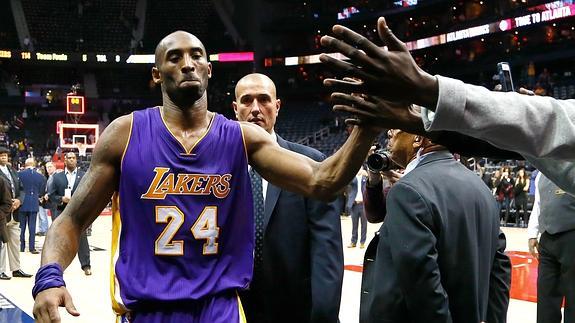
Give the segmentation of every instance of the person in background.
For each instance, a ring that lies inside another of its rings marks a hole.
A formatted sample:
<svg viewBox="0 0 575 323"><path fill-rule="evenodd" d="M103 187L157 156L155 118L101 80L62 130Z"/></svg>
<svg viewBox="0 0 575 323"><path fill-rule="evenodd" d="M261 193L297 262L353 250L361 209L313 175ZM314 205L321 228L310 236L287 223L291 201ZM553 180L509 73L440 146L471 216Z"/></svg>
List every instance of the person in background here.
<svg viewBox="0 0 575 323"><path fill-rule="evenodd" d="M48 206L47 187L47 178L45 165L43 165L36 169L36 170L43 178L46 183L45 188L41 195L40 200L40 207L38 213L36 236L45 236L46 231L47 231L49 226L48 213L49 210Z"/></svg>
<svg viewBox="0 0 575 323"><path fill-rule="evenodd" d="M496 196L500 206L500 211L505 210L505 214L503 217L503 225L506 226L509 220L511 200L513 199L513 181L510 177L510 171L508 167L503 167L501 170L501 178L496 189Z"/></svg>
<svg viewBox="0 0 575 323"><path fill-rule="evenodd" d="M254 203L254 217L256 225L254 272L250 288L239 293L249 323L281 322L318 323L337 323L343 280L343 270L344 264L340 218L341 208L338 200L329 203L309 198L280 188L259 177L254 168L249 167ZM276 97L276 88L274 82L266 75L254 73L243 77L236 84L233 106L237 120L255 124L262 128L272 136L279 146L304 155L318 161L324 160L325 156L315 149L285 140L274 131L282 101Z"/></svg>
<svg viewBox="0 0 575 323"><path fill-rule="evenodd" d="M0 146L0 176L10 184L10 188L12 204L12 208L10 216L6 220L6 228L7 238L0 251L0 279L5 280L12 279L6 273L6 262L9 261L10 269L12 273L12 277L28 278L33 276L26 273L21 270L20 263L20 231L19 216L18 212L24 198L25 194L17 173L11 166L8 161L8 157L9 149Z"/></svg>
<svg viewBox="0 0 575 323"><path fill-rule="evenodd" d="M362 167L359 171L348 187L348 207L350 211L350 215L352 220L352 232L351 241L347 248L355 248L358 241L358 230L361 222L361 235L359 239L360 244L360 248L364 249L367 236L367 219L365 214L363 197L363 193L365 189L365 185L367 178L367 173Z"/></svg>
<svg viewBox="0 0 575 323"><path fill-rule="evenodd" d="M29 251L34 254L40 253L35 248L36 219L39 211L39 205L46 189L46 179L36 171L36 161L32 158L25 159L25 170L20 171L18 175L22 184L25 194L23 203L19 211L20 215L20 252L24 252L25 248L25 237L26 225L28 225L29 237Z"/></svg>
<svg viewBox="0 0 575 323"><path fill-rule="evenodd" d="M561 307L565 300L564 322L569 323L575 321L575 307L573 303L575 299L575 197L561 189L541 173L536 177L535 184L536 188L534 204L527 231L529 252L534 257L538 259L537 292L537 323L560 323L562 319Z"/></svg>
<svg viewBox="0 0 575 323"><path fill-rule="evenodd" d="M527 227L529 217L528 208L527 210L528 195L530 184L530 178L526 174L525 167L519 168L513 189L514 191L514 203L516 219L516 226Z"/></svg>
<svg viewBox="0 0 575 323"><path fill-rule="evenodd" d="M77 167L77 158L75 152L68 152L65 156L65 171L53 174L53 179L49 193L49 200L56 205L56 213L51 217L54 222L64 211L70 202L75 198L74 195L85 174L86 173ZM79 247L77 253L81 264L81 268L86 276L92 275L90 256L90 249L85 230L80 234Z"/></svg>
<svg viewBox="0 0 575 323"><path fill-rule="evenodd" d="M12 205L11 192L10 184L4 177L0 176L0 253L2 248L4 244L8 243L10 236L7 230L6 222L10 221L12 209ZM0 273L0 279L5 280L11 279L4 273Z"/></svg>

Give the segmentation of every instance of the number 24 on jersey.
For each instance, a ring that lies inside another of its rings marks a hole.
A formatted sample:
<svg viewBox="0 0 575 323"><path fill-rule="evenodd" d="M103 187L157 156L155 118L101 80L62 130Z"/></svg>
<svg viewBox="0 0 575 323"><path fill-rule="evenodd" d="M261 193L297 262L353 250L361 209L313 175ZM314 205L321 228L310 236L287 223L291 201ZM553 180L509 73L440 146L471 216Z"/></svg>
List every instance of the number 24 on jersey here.
<svg viewBox="0 0 575 323"><path fill-rule="evenodd" d="M185 217L184 213L177 206L156 206L155 217L156 215L156 223L167 223L166 227L155 241L155 254L165 256L180 256L184 254L184 241L180 240L172 240L175 235L184 223ZM218 253L218 244L216 240L219 236L220 229L217 225L217 206L206 206L191 228L191 232L196 240L206 240L203 246L203 255L214 255Z"/></svg>

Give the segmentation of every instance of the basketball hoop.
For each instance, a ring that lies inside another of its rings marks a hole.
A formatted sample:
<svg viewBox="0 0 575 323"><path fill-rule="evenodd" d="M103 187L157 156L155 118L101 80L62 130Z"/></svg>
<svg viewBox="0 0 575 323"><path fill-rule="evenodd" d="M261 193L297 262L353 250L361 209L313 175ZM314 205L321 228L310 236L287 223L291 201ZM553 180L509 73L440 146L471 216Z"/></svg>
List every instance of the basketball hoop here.
<svg viewBox="0 0 575 323"><path fill-rule="evenodd" d="M78 155L81 157L86 157L86 152L87 148L85 144L81 142L77 142L76 145L77 150L78 148Z"/></svg>

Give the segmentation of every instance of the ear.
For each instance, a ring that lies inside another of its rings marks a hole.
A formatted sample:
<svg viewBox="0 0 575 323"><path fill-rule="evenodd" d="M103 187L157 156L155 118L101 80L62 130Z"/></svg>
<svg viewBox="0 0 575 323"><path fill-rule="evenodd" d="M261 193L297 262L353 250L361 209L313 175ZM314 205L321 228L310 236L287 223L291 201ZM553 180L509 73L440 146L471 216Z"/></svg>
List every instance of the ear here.
<svg viewBox="0 0 575 323"><path fill-rule="evenodd" d="M414 139L413 145L412 145L415 150L416 148L416 150L420 148L421 148L422 144L423 144L422 139L420 136L415 136Z"/></svg>
<svg viewBox="0 0 575 323"><path fill-rule="evenodd" d="M208 62L208 79L211 79L212 75L212 66L211 62Z"/></svg>
<svg viewBox="0 0 575 323"><path fill-rule="evenodd" d="M158 68L154 66L152 69L152 77L155 84L161 84L162 80L161 81L161 76L160 72Z"/></svg>
<svg viewBox="0 0 575 323"><path fill-rule="evenodd" d="M238 118L238 105L236 101L233 101L232 103L232 107L233 107L235 114L237 120Z"/></svg>
<svg viewBox="0 0 575 323"><path fill-rule="evenodd" d="M281 107L281 101L280 99L276 99L276 117L279 113L279 111Z"/></svg>

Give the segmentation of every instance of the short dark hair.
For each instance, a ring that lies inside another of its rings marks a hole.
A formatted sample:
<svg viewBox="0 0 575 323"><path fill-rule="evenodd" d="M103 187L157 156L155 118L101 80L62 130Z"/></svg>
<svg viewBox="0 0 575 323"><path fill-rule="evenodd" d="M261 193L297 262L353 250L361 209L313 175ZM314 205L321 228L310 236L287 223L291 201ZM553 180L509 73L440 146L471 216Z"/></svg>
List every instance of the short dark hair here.
<svg viewBox="0 0 575 323"><path fill-rule="evenodd" d="M0 146L0 154L8 154L8 155L10 154L10 150L7 148L3 146Z"/></svg>

